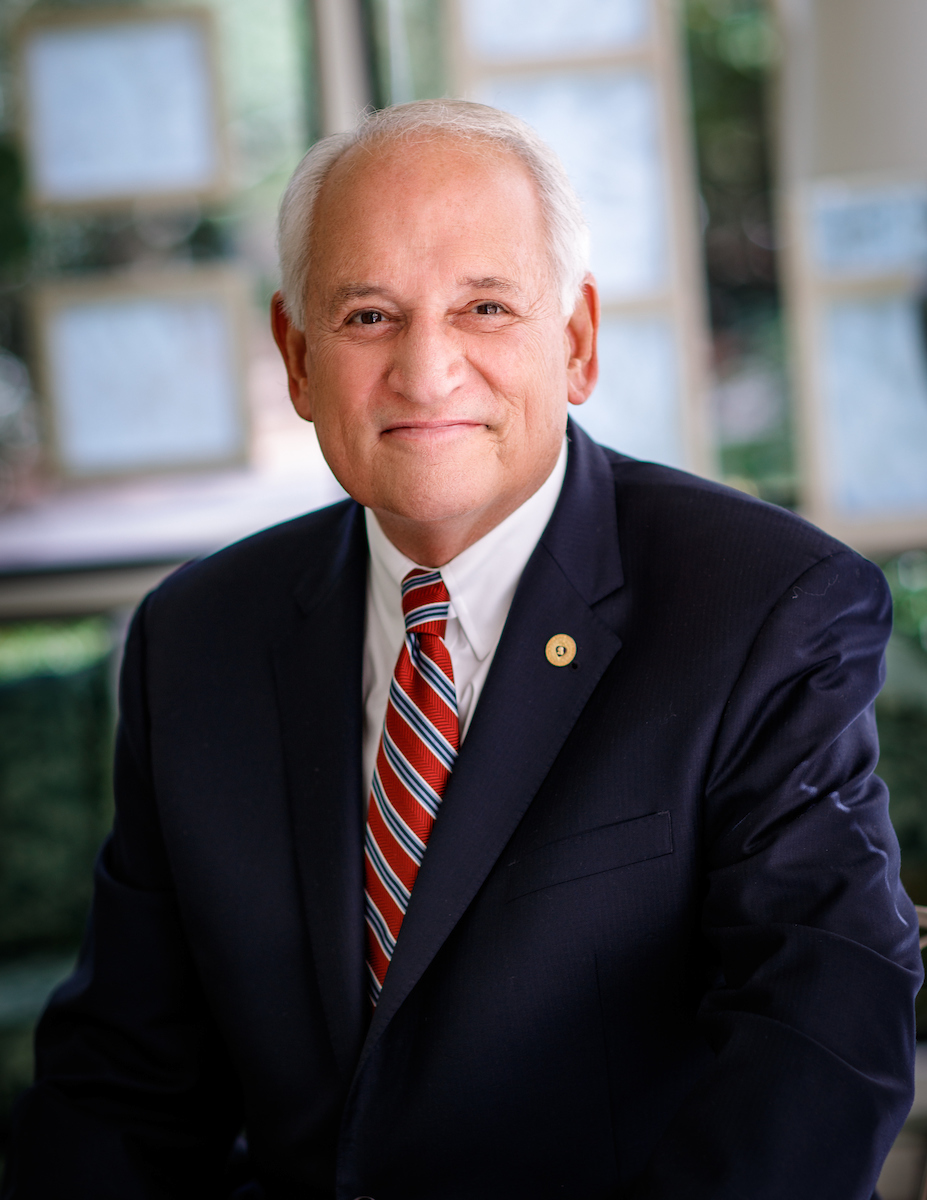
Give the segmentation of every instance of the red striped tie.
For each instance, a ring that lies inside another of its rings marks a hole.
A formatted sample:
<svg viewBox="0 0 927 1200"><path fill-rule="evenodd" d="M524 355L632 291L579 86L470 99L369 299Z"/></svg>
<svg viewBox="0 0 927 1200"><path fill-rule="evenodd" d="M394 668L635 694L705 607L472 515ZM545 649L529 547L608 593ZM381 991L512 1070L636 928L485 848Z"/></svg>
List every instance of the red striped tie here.
<svg viewBox="0 0 927 1200"><path fill-rule="evenodd" d="M451 659L444 638L450 597L439 572L414 569L403 580L401 598L407 633L391 681L385 721L372 782L365 841L365 887L369 984L372 1003L376 1005L433 824L458 753L459 733L457 703Z"/></svg>

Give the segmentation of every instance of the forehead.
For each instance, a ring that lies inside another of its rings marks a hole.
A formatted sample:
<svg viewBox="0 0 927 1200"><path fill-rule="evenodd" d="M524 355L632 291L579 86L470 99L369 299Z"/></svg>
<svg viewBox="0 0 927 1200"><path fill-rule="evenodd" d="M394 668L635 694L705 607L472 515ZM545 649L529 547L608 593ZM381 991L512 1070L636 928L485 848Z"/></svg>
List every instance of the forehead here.
<svg viewBox="0 0 927 1200"><path fill-rule="evenodd" d="M352 148L338 160L320 190L313 221L311 257L317 269L338 265L345 270L373 258L397 264L416 261L421 265L467 258L508 261L511 267L529 271L547 267L548 254L546 230L535 184L522 160L512 152L483 141L464 141L439 135L419 140L396 138Z"/></svg>

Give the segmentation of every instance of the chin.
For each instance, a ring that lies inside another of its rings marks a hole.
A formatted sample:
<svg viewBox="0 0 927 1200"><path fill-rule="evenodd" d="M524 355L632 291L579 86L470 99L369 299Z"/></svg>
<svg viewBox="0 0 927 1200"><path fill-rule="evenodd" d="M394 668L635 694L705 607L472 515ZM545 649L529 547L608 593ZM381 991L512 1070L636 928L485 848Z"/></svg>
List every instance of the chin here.
<svg viewBox="0 0 927 1200"><path fill-rule="evenodd" d="M485 497L481 496L466 497L437 494L411 496L404 494L396 497L390 497L387 502L377 506L400 518L416 524L427 525L463 518L481 511L485 505Z"/></svg>
<svg viewBox="0 0 927 1200"><path fill-rule="evenodd" d="M449 456L443 459L419 461L414 464L404 464L404 468L381 480L381 486L376 489L377 505L407 519L428 522L456 518L481 510L501 488L495 472L486 470L486 464L471 456Z"/></svg>
<svg viewBox="0 0 927 1200"><path fill-rule="evenodd" d="M457 519L479 512L494 499L491 490L472 486L475 481L470 480L470 487L454 486L450 480L433 479L409 481L405 486L393 487L384 491L376 506L410 522L428 524Z"/></svg>

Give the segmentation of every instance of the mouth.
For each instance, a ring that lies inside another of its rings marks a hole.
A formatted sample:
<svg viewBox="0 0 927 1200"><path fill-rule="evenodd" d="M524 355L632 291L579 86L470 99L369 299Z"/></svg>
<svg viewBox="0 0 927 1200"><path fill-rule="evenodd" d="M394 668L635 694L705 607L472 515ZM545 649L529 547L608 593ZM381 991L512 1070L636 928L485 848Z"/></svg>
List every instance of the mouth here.
<svg viewBox="0 0 927 1200"><path fill-rule="evenodd" d="M387 436L392 439L417 443L431 443L445 441L487 428L484 422L466 419L451 419L436 421L402 422L384 429L381 436Z"/></svg>

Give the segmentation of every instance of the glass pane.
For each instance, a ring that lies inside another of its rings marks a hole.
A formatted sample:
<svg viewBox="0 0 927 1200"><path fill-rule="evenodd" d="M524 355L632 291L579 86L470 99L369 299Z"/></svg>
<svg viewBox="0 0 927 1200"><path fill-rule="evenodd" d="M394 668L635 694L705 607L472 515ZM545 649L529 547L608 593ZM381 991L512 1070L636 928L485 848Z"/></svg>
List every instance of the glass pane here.
<svg viewBox="0 0 927 1200"><path fill-rule="evenodd" d="M214 119L208 63L202 27L188 20L175 19L63 30L50 30L33 35L26 48L26 69L34 170L41 193L53 199L74 201L127 194L194 189L210 186L217 167Z"/></svg>
<svg viewBox="0 0 927 1200"><path fill-rule="evenodd" d="M680 424L678 367L673 332L669 322L661 318L631 318L607 316L603 320L599 339L600 378L592 397L580 408L570 407L570 414L594 439L631 456L675 466L685 466Z"/></svg>
<svg viewBox="0 0 927 1200"><path fill-rule="evenodd" d="M927 366L918 311L913 301L901 298L833 303L826 314L824 332L825 411L826 426L824 451L829 460L835 504L847 514L859 517L901 514L927 510Z"/></svg>
<svg viewBox="0 0 927 1200"><path fill-rule="evenodd" d="M234 372L233 339L227 311L218 300L136 300L77 303L58 310L51 319L49 330L59 441L66 466L74 473L83 474L226 459L236 454L243 440Z"/></svg>
<svg viewBox="0 0 927 1200"><path fill-rule="evenodd" d="M812 222L814 251L818 266L826 273L870 275L897 270L910 270L927 265L927 190L921 185L904 185L865 189L834 185L821 185L815 189L812 201Z"/></svg>
<svg viewBox="0 0 927 1200"><path fill-rule="evenodd" d="M580 4L566 4L561 0L460 0L466 37L474 53L484 60L513 60L539 58L559 58L590 53L605 53L639 42L646 35L648 23L647 0L585 0Z"/></svg>
<svg viewBox="0 0 927 1200"><path fill-rule="evenodd" d="M592 267L605 300L624 298L657 289L665 283L667 272L667 238L663 180L654 82L647 74L636 72L555 73L526 77L498 77L485 82L479 99L525 118L559 154L582 199L592 238Z"/></svg>

